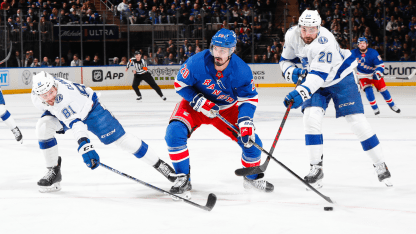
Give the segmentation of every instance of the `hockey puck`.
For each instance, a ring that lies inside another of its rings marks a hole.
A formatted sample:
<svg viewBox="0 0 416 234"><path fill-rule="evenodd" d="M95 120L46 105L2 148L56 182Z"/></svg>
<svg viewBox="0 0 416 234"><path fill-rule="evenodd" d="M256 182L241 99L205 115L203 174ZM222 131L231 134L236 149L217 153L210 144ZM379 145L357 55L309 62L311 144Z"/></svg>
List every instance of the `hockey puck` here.
<svg viewBox="0 0 416 234"><path fill-rule="evenodd" d="M333 209L333 207L324 207L324 210L327 211L332 211Z"/></svg>

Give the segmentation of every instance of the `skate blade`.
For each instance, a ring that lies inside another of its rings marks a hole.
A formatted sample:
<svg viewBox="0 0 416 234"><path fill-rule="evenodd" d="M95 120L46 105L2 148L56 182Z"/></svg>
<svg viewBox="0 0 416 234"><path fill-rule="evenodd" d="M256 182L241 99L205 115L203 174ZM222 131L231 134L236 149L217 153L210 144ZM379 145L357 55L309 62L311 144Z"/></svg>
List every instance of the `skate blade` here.
<svg viewBox="0 0 416 234"><path fill-rule="evenodd" d="M177 196L187 200L191 200L191 192L189 191L187 191L181 194L174 194ZM183 199L176 198L178 197L171 196L171 198L175 201L180 201Z"/></svg>
<svg viewBox="0 0 416 234"><path fill-rule="evenodd" d="M322 180L323 179L319 180L316 182L308 185L311 185L313 188L318 189L322 188L323 186ZM308 191L312 190L311 189L310 190L307 186L306 190Z"/></svg>
<svg viewBox="0 0 416 234"><path fill-rule="evenodd" d="M388 178L381 181L382 182L388 187L393 187L393 185L389 179Z"/></svg>
<svg viewBox="0 0 416 234"><path fill-rule="evenodd" d="M44 193L56 192L61 190L61 187L59 182L55 183L50 186L39 186L39 192Z"/></svg>

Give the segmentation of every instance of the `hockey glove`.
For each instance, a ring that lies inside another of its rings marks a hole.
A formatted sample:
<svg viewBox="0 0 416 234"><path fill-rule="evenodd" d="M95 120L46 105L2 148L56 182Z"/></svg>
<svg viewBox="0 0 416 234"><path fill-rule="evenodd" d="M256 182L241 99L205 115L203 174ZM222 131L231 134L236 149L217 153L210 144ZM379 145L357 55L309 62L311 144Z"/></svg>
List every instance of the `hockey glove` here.
<svg viewBox="0 0 416 234"><path fill-rule="evenodd" d="M199 93L199 94L195 96L190 104L191 106L195 111L203 113L205 115L210 118L215 118L217 115L219 111L219 106L214 103L210 101L203 96L203 94Z"/></svg>
<svg viewBox="0 0 416 234"><path fill-rule="evenodd" d="M99 157L89 139L84 137L78 140L79 145L78 152L82 155L84 162L87 166L93 170L99 166L99 161L100 163Z"/></svg>
<svg viewBox="0 0 416 234"><path fill-rule="evenodd" d="M295 84L297 83L299 79L304 79L304 78L306 75L307 70L305 70L300 68L290 67L286 72L284 77L287 82L292 82ZM302 80L302 84L304 81L305 80Z"/></svg>
<svg viewBox="0 0 416 234"><path fill-rule="evenodd" d="M383 73L377 70L373 73L373 80L381 80L383 77Z"/></svg>
<svg viewBox="0 0 416 234"><path fill-rule="evenodd" d="M284 104L287 108L289 105L291 100L293 100L293 103L292 108L296 109L297 108L302 105L303 102L309 99L310 99L311 95L309 90L310 89L305 86L301 86L303 85L299 86L294 90L289 93L286 97L284 101Z"/></svg>
<svg viewBox="0 0 416 234"><path fill-rule="evenodd" d="M242 142L246 148L250 148L253 145L251 141L255 142L255 129L254 124L251 118L247 117L242 117L238 119L238 124L240 131L240 137Z"/></svg>

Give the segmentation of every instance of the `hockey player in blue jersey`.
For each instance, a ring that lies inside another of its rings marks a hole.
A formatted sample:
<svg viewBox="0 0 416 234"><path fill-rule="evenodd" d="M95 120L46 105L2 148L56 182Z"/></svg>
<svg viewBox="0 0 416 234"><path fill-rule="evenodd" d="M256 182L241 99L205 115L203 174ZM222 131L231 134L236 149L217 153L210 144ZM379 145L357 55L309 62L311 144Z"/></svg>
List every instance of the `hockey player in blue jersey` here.
<svg viewBox="0 0 416 234"><path fill-rule="evenodd" d="M191 197L190 191L192 188L190 178L190 159L187 144L188 139L194 131L203 124L212 125L239 144L243 151L241 160L244 167L259 166L261 158L261 152L253 146L249 139L254 140L257 144L262 145L260 138L255 133L253 118L258 101L258 97L251 70L248 65L233 53L237 42L235 32L225 29L221 29L213 36L209 50L205 50L191 57L182 65L174 83L176 92L184 98L176 107L170 119L165 138L168 147L169 153L178 177L170 192L187 198ZM273 185L262 179L263 173L244 177L243 186L248 189L252 188L267 192L273 191ZM241 137L236 136L233 131L216 116L218 112L226 119L240 129Z"/></svg>
<svg viewBox="0 0 416 234"><path fill-rule="evenodd" d="M400 114L400 109L396 106L385 84L383 76L384 68L384 64L380 56L377 51L368 47L368 42L365 37L361 37L357 40L358 44L358 48L352 50L352 55L356 59L358 63L357 70L357 75L362 89L366 94L366 96L376 116L380 113L373 91L372 86L373 84L376 88L382 95L386 102L393 111Z"/></svg>
<svg viewBox="0 0 416 234"><path fill-rule="evenodd" d="M280 65L286 80L297 83L298 79L302 79L300 75L307 73L306 77L301 85L287 95L284 101L285 106L289 106L290 100L294 101L293 108L302 107L306 147L309 155L310 173L305 177L305 181L318 188L322 186L323 172L323 146L322 123L325 112L332 98L336 111L336 117L344 117L361 143L363 149L370 158L378 175L378 179L388 186L392 185L389 180L391 176L384 159L379 141L365 117L361 97L354 79L353 70L357 65L355 58L350 51L340 49L335 37L325 28L321 26L321 19L318 12L313 10L305 10L299 18L299 24L289 29L285 36L285 43L281 57ZM298 61L302 63L302 69L295 66Z"/></svg>
<svg viewBox="0 0 416 234"><path fill-rule="evenodd" d="M41 71L33 77L33 84L31 97L33 103L43 114L36 124L36 132L40 148L44 156L48 170L46 174L38 183L40 192L52 192L60 190L61 172L61 158L58 154L58 143L55 137L56 133L66 133L67 130L71 129L75 139L79 143L78 151L86 165L92 169L98 168L100 159L98 154L89 138L88 130L98 137L104 145L114 144L120 148L132 154L146 163L152 166L172 182L176 179L173 168L160 159L152 150L150 146L136 136L126 132L118 121L100 102L98 96L91 88L62 79L55 78L48 73Z"/></svg>
<svg viewBox="0 0 416 234"><path fill-rule="evenodd" d="M13 117L12 118L10 112L6 109L4 97L2 92L0 88L0 118L9 128L12 132L15 137L16 141L17 141L22 144L23 142L23 138L22 134L17 126L15 121Z"/></svg>

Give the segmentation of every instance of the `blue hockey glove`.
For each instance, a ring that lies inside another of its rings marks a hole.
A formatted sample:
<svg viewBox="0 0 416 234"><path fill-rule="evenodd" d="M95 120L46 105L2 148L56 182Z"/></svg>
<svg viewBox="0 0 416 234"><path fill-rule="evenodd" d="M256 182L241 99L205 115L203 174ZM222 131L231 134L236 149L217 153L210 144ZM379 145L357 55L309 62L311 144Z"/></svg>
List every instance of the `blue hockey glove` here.
<svg viewBox="0 0 416 234"><path fill-rule="evenodd" d="M383 78L383 73L377 70L373 73L373 80L379 80Z"/></svg>
<svg viewBox="0 0 416 234"><path fill-rule="evenodd" d="M255 142L255 129L254 124L251 118L249 117L242 117L238 119L238 124L240 131L240 137L242 142L246 148L250 148L253 145L251 141Z"/></svg>
<svg viewBox="0 0 416 234"><path fill-rule="evenodd" d="M200 93L194 97L192 102L190 102L191 107L196 111L199 112L203 113L205 115L210 118L215 118L217 115L219 111L219 106L214 103L210 101L203 96L204 95Z"/></svg>
<svg viewBox="0 0 416 234"><path fill-rule="evenodd" d="M79 143L78 152L82 155L84 162L87 166L93 170L99 166L99 161L100 163L99 157L89 139L84 137L80 139L79 138L78 143Z"/></svg>
<svg viewBox="0 0 416 234"><path fill-rule="evenodd" d="M303 102L309 99L310 99L311 95L309 90L310 89L305 86L301 86L303 85L299 86L294 90L289 93L286 97L284 101L284 104L287 108L289 105L291 100L295 101L291 107L295 109L302 105Z"/></svg>
<svg viewBox="0 0 416 234"><path fill-rule="evenodd" d="M292 82L295 84L298 82L299 78L301 79L305 79L303 78L306 77L307 70L306 70L299 68L291 67L285 72L284 77L287 82ZM302 82L303 84L304 80Z"/></svg>

